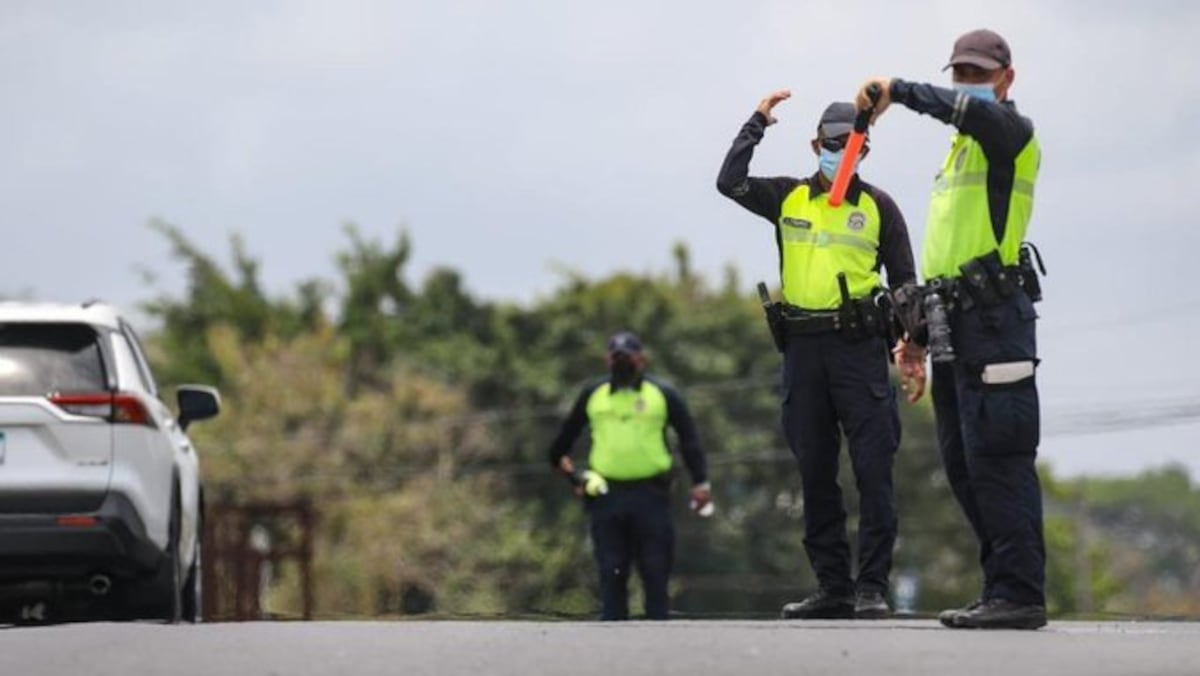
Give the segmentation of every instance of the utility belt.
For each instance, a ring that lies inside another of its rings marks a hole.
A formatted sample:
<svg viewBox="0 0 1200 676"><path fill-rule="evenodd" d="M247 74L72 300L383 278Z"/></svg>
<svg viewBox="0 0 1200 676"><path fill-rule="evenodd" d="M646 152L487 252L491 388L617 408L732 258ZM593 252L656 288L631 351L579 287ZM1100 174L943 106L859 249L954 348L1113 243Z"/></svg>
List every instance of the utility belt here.
<svg viewBox="0 0 1200 676"><path fill-rule="evenodd" d="M928 347L932 361L949 362L955 358L951 340L949 314L956 311L968 312L976 308L990 308L1006 302L1016 294L1023 292L1035 303L1042 299L1039 274L1045 275L1045 267L1039 252L1032 243L1022 243L1017 266L1003 266L998 250L976 258L960 266L961 277L952 278L936 278L929 280L926 286L906 285L894 291L891 295L898 326L914 343Z"/></svg>
<svg viewBox="0 0 1200 676"><path fill-rule="evenodd" d="M856 342L873 337L893 338L892 329L893 324L891 303L888 295L883 289L861 299L850 299L844 275L838 275L844 303L837 309L826 311L809 311L784 303L772 301L764 283L759 282L758 289L770 332L778 350L784 352L789 337L837 333L850 342Z"/></svg>
<svg viewBox="0 0 1200 676"><path fill-rule="evenodd" d="M870 337L885 337L887 333L887 312L877 304L873 296L852 301L836 310L828 311L807 311L787 304L783 305L783 326L786 336L812 335L838 332L848 340L855 341Z"/></svg>
<svg viewBox="0 0 1200 676"><path fill-rule="evenodd" d="M1038 302L1043 298L1038 273L1045 274L1045 268L1040 253L1032 243L1024 243L1020 250L1018 265L1003 266L998 250L974 259L960 266L961 276L956 278L935 278L927 282L927 292L936 293L940 295L948 310L970 311L976 307L988 308L1002 304L1020 291L1024 291L1032 302ZM1033 266L1036 255L1037 267Z"/></svg>

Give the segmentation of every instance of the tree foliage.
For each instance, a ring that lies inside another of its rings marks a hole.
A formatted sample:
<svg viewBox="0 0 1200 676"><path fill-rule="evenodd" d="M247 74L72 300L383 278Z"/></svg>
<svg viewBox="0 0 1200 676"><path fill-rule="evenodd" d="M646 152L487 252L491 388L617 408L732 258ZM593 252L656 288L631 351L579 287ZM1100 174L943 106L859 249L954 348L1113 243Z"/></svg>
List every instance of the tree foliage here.
<svg viewBox="0 0 1200 676"><path fill-rule="evenodd" d="M649 347L653 372L680 386L694 411L712 467L718 515L707 521L688 514L676 490L678 548L673 606L694 614L768 614L816 584L804 556L799 476L779 430L779 357L771 344L756 300L731 269L718 284L693 271L686 246L676 246L670 271L654 275L617 273L597 280L566 272L555 292L532 303L517 304L477 298L454 269L436 268L416 284L406 277L413 244L403 232L388 243L369 239L348 225L344 249L336 254L337 280L310 279L278 297L264 291L257 261L234 237L228 267L192 244L178 228L155 222L187 274L187 287L180 297L161 294L144 305L158 325L150 340L157 373L170 383L207 382L221 387L226 409L219 420L194 428L210 495L229 501L307 496L322 514L317 541L318 611L327 615L588 613L593 607L593 568L582 510L545 462L545 449L581 383L603 371L604 340L617 329L635 329ZM1174 588L1195 591L1200 495L1176 472L1136 482L1047 482L1051 610L1134 612ZM895 470L901 527L894 572L917 582L917 608L928 610L965 601L978 592L977 548L941 473L930 409L901 405L904 432ZM272 591L276 611L296 611L300 599L285 570ZM855 536L857 499L847 462L841 471ZM1112 534L1138 539L1144 546L1120 547Z"/></svg>

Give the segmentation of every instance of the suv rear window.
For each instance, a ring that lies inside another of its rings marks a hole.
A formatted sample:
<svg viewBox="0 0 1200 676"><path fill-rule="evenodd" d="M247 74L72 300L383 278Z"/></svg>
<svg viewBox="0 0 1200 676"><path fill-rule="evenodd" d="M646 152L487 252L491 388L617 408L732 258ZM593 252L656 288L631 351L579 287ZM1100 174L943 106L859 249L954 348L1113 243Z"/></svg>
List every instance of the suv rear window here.
<svg viewBox="0 0 1200 676"><path fill-rule="evenodd" d="M104 366L96 331L90 325L74 323L0 323L0 396L43 396L58 392L101 392L107 390Z"/></svg>

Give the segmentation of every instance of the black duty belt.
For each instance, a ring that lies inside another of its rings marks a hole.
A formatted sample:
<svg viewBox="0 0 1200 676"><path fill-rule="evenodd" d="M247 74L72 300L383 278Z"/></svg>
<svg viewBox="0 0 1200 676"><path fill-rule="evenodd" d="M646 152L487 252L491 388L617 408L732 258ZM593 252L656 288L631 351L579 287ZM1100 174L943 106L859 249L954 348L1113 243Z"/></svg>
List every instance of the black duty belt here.
<svg viewBox="0 0 1200 676"><path fill-rule="evenodd" d="M881 309L875 306L868 298L853 302L851 307L830 311L806 311L790 306L785 306L782 317L782 325L786 336L816 335L828 333L841 333L851 340L856 340L866 337L887 336L887 319Z"/></svg>
<svg viewBox="0 0 1200 676"><path fill-rule="evenodd" d="M929 280L926 285L930 291L937 293L942 297L948 309L968 311L975 307L992 307L1003 303L1015 293L1023 288L1021 267L1016 266L1004 266L998 269L1001 273L1000 283L996 283L993 278L942 277Z"/></svg>
<svg viewBox="0 0 1200 676"><path fill-rule="evenodd" d="M811 335L835 332L839 331L842 326L838 312L807 312L790 308L785 310L783 317L783 326L787 335Z"/></svg>

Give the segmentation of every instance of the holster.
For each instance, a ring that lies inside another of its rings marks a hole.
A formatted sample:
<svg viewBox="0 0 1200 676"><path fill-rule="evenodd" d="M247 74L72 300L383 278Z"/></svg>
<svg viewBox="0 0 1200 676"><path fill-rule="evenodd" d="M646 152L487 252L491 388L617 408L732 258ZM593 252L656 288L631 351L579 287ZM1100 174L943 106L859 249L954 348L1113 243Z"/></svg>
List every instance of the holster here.
<svg viewBox="0 0 1200 676"><path fill-rule="evenodd" d="M1046 269L1040 252L1032 242L1024 242L1021 247L1019 253L1018 269L1020 275L1021 285L1029 296L1032 302L1040 302L1043 296L1039 276L1039 271L1042 277L1046 275Z"/></svg>
<svg viewBox="0 0 1200 676"><path fill-rule="evenodd" d="M766 284L760 281L757 288L769 331L778 352L783 353L786 347L786 335L785 322L782 304L771 300Z"/></svg>
<svg viewBox="0 0 1200 676"><path fill-rule="evenodd" d="M907 335L908 339L924 347L928 341L927 324L924 309L924 297L929 291L914 282L910 282L890 291L889 295L892 308L892 317L893 331L900 335Z"/></svg>

